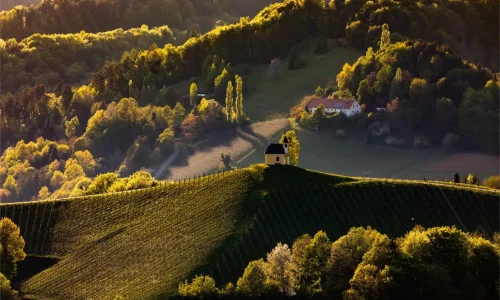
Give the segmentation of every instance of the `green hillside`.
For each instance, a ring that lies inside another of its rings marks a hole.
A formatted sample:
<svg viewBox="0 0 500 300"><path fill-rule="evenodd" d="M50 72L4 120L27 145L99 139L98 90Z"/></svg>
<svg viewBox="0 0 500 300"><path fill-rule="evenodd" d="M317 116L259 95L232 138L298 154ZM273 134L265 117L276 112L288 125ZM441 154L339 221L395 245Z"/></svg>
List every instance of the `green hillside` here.
<svg viewBox="0 0 500 300"><path fill-rule="evenodd" d="M401 235L417 224L425 226L454 225L469 232L479 230L488 234L499 231L499 207L498 192L486 189L473 189L460 186L404 181L398 182L370 181L316 172L288 166L276 167L255 165L248 168L207 176L184 182L167 183L153 188L130 192L61 200L0 205L0 215L10 217L20 226L28 254L60 257L59 263L21 283L21 292L35 299L86 299L90 298L111 299L118 294L130 299L155 299L176 293L179 282L201 273L212 275L219 284L238 279L249 260L264 256L278 241L290 243L302 233L312 233L324 228L332 239L344 235L351 226L369 225L391 236Z"/></svg>

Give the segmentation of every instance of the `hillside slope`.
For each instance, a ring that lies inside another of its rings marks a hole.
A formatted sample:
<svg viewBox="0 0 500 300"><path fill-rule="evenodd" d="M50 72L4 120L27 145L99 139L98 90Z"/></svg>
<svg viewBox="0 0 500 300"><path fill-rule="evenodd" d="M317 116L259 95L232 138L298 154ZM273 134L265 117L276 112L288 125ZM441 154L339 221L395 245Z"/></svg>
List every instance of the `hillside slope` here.
<svg viewBox="0 0 500 300"><path fill-rule="evenodd" d="M399 183L363 180L310 171L294 167L268 167L261 164L247 168L203 177L187 182L168 183L146 190L73 199L0 205L0 215L10 217L19 225L29 254L58 256L61 260L50 268L30 278L21 284L21 291L33 299L86 299L90 298L111 299L118 294L130 299L156 299L176 293L178 283L196 274L210 274L220 283L235 280L242 272L248 261L264 255L279 241L290 243L300 234L325 229L332 238L341 237L351 226L370 225L388 235L401 235L418 223L424 226L455 225L468 231L480 230L489 234L499 230L498 192L454 186L406 182Z"/></svg>

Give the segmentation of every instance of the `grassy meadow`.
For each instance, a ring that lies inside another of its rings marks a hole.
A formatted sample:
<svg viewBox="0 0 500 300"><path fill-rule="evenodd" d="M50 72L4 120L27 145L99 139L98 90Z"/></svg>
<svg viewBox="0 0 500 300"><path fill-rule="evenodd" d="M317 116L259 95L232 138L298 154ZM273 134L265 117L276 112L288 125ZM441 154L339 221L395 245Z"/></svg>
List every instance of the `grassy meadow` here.
<svg viewBox="0 0 500 300"><path fill-rule="evenodd" d="M159 299L176 293L178 284L196 274L210 274L220 283L236 280L250 260L263 256L279 241L290 243L302 233L311 233L324 228L332 239L344 235L351 226L369 225L392 236L402 235L416 224L426 226L454 225L469 232L477 230L489 234L499 230L499 191L473 189L460 186L418 182L393 182L367 180L312 171L290 166L254 166L183 182L167 182L157 187L129 192L69 199L0 205L0 215L10 217L19 225L29 254L60 258L56 264L21 283L20 288L22 293L33 299L111 299L117 294L129 299Z"/></svg>
<svg viewBox="0 0 500 300"><path fill-rule="evenodd" d="M329 39L329 52L322 55L318 55L313 52L316 45L316 38L311 38L299 44L298 52L301 59L306 62L306 66L298 70L288 70L288 59L282 59L282 63L281 72L276 79L270 79L268 75L268 69L269 65L243 65L234 67L235 72L242 74L244 85L247 85L248 93L244 95L244 109L246 114L253 120L263 120L287 117L291 107L299 103L304 96L312 94L319 85L323 86L329 82L335 82L336 75L341 71L342 67L345 63L353 63L364 53L358 49L352 48L342 48L337 46L335 41ZM247 75L242 71L247 67L251 72Z"/></svg>

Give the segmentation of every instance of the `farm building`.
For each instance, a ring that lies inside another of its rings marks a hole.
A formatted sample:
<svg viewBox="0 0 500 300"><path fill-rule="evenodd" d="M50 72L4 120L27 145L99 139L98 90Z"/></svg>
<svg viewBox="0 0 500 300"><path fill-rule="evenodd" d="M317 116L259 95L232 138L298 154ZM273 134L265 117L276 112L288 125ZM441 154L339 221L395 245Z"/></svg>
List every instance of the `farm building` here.
<svg viewBox="0 0 500 300"><path fill-rule="evenodd" d="M323 105L325 109L325 113L331 114L334 113L344 113L347 117L361 112L361 107L358 102L354 99L339 99L317 98L317 97L311 99L309 103L307 104L306 108L309 113L313 113L319 105Z"/></svg>
<svg viewBox="0 0 500 300"><path fill-rule="evenodd" d="M278 143L274 143L269 145L266 150L265 153L265 164L271 165L282 164L289 164L288 146L289 142L286 135L282 144Z"/></svg>

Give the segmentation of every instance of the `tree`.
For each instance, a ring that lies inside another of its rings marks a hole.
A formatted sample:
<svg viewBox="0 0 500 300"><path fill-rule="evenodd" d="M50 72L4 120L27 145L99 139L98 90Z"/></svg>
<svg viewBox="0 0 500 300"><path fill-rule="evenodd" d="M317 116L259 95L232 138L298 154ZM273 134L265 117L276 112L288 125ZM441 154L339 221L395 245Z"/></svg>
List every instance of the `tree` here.
<svg viewBox="0 0 500 300"><path fill-rule="evenodd" d="M25 243L23 238L20 234L20 229L11 219L7 218L3 218L0 222L0 250L1 254L0 265L0 273L4 274L7 279L11 279L15 277L17 273L17 262L24 260L26 256L24 249Z"/></svg>
<svg viewBox="0 0 500 300"><path fill-rule="evenodd" d="M200 35L197 31L195 27L194 26L191 30L189 37L190 38L198 38Z"/></svg>
<svg viewBox="0 0 500 300"><path fill-rule="evenodd" d="M304 255L302 280L301 284L306 291L311 295L319 294L325 291L326 279L326 268L330 253L330 241L325 232L319 231L313 238L310 244L306 247Z"/></svg>
<svg viewBox="0 0 500 300"><path fill-rule="evenodd" d="M172 108L173 108L178 100L178 96L175 90L172 86L170 86L166 87L165 84L160 90L158 94L155 98L155 103L154 101L155 106L160 106L162 107L167 105Z"/></svg>
<svg viewBox="0 0 500 300"><path fill-rule="evenodd" d="M328 271L328 285L336 292L340 292L347 289L349 286L349 280L354 274L357 267L362 261L364 256L372 247L375 241L382 236L379 232L369 227L366 229L362 227L352 227L347 234L341 237L332 244L330 250L330 256L327 267Z"/></svg>
<svg viewBox="0 0 500 300"><path fill-rule="evenodd" d="M272 59L270 65L269 64L268 74L271 78L276 79L279 74L280 72L281 74L281 62L280 58L274 58L276 59Z"/></svg>
<svg viewBox="0 0 500 300"><path fill-rule="evenodd" d="M191 283L186 282L179 284L178 290L180 295L184 297L192 297L203 298L207 297L208 298L215 297L219 292L215 285L215 281L209 276L196 276Z"/></svg>
<svg viewBox="0 0 500 300"><path fill-rule="evenodd" d="M460 180L460 175L457 173L455 173L454 176L454 182L456 183L460 183L461 179Z"/></svg>
<svg viewBox="0 0 500 300"><path fill-rule="evenodd" d="M374 87L377 92L381 94L387 95L388 91L389 93L389 88L394 75L391 65L387 64L386 64L377 72L376 76L376 80L374 84Z"/></svg>
<svg viewBox="0 0 500 300"><path fill-rule="evenodd" d="M470 184L477 185L479 184L479 180L477 176L472 174L469 174L467 177L467 181L466 183Z"/></svg>
<svg viewBox="0 0 500 300"><path fill-rule="evenodd" d="M380 47L380 49L384 49L388 47L390 44L390 33L388 24L383 24L382 27L382 31L379 45Z"/></svg>
<svg viewBox="0 0 500 300"><path fill-rule="evenodd" d="M295 240L292 246L292 258L291 256L292 264L292 271L294 275L295 281L295 286L300 289L300 285L296 284L302 282L302 277L304 273L304 257L307 246L311 243L312 238L308 234L304 234Z"/></svg>
<svg viewBox="0 0 500 300"><path fill-rule="evenodd" d="M15 300L19 299L18 297L18 293L14 290L11 287L10 282L1 272L0 275L0 299L5 300ZM0 254L2 252L1 248L0 250Z"/></svg>
<svg viewBox="0 0 500 300"><path fill-rule="evenodd" d="M202 126L203 125L200 117L195 115L191 112L184 120L181 125L182 131L185 137L189 140L191 140L201 134L203 129Z"/></svg>
<svg viewBox="0 0 500 300"><path fill-rule="evenodd" d="M38 199L40 200L47 199L49 198L51 194L47 186L43 186L40 190L38 194Z"/></svg>
<svg viewBox="0 0 500 300"><path fill-rule="evenodd" d="M392 80L390 88L390 99L394 99L397 97L404 97L405 95L403 77L401 68L397 68L394 78Z"/></svg>
<svg viewBox="0 0 500 300"><path fill-rule="evenodd" d="M291 130L282 135L280 139L280 143L283 143L283 141L285 137L286 136L289 142L288 146L289 148L288 152L290 164L296 166L298 165L300 149L300 143L298 139L294 130Z"/></svg>
<svg viewBox="0 0 500 300"><path fill-rule="evenodd" d="M175 130L179 129L184 119L185 115L185 109L180 102L177 102L173 110L173 118L172 123L174 130Z"/></svg>
<svg viewBox="0 0 500 300"><path fill-rule="evenodd" d="M166 155L170 153L174 144L174 133L170 128L166 128L158 137L157 142L160 148L162 155Z"/></svg>
<svg viewBox="0 0 500 300"><path fill-rule="evenodd" d="M225 68L224 68L220 75L216 77L214 81L214 85L215 99L219 101L221 103L224 98L224 94L226 91L228 84L231 80L231 76L227 69Z"/></svg>
<svg viewBox="0 0 500 300"><path fill-rule="evenodd" d="M367 80L366 79L362 79L364 80L360 81L357 91L357 94L358 100L360 104L364 104L369 103L369 101L372 95L372 92Z"/></svg>
<svg viewBox="0 0 500 300"><path fill-rule="evenodd" d="M243 78L237 75L235 76L236 86L236 97L234 103L235 101L235 110L237 118L237 122L241 124L245 116L243 110Z"/></svg>
<svg viewBox="0 0 500 300"><path fill-rule="evenodd" d="M500 189L500 176L498 175L494 175L487 178L483 181L483 184L488 187L496 189Z"/></svg>
<svg viewBox="0 0 500 300"><path fill-rule="evenodd" d="M324 120L325 116L325 108L323 104L320 104L314 111L312 115L312 121L315 125L315 126L317 130L320 126L320 123Z"/></svg>
<svg viewBox="0 0 500 300"><path fill-rule="evenodd" d="M263 259L251 261L245 269L242 277L239 278L237 282L236 292L243 296L254 297L258 297L263 296L269 291L268 278L266 274L266 270L267 266Z"/></svg>
<svg viewBox="0 0 500 300"><path fill-rule="evenodd" d="M86 195L100 194L107 193L113 184L118 180L119 176L115 173L102 173L104 174L99 174L87 188Z"/></svg>
<svg viewBox="0 0 500 300"><path fill-rule="evenodd" d="M230 80L227 84L226 95L225 101L226 105L225 111L227 123L232 123L236 120L233 119L234 113L234 105L233 86L231 81Z"/></svg>
<svg viewBox="0 0 500 300"><path fill-rule="evenodd" d="M68 179L68 180L72 180L80 177L84 177L85 175L85 173L83 167L81 166L76 162L69 164L67 162L66 168L64 173L64 177Z"/></svg>
<svg viewBox="0 0 500 300"><path fill-rule="evenodd" d="M190 86L190 102L191 106L197 105L196 100L198 93L198 88L196 83L194 81Z"/></svg>
<svg viewBox="0 0 500 300"><path fill-rule="evenodd" d="M315 95L319 97L324 97L325 95L325 89L324 89L320 86L318 86L315 91Z"/></svg>
<svg viewBox="0 0 500 300"><path fill-rule="evenodd" d="M271 252L267 254L268 270L268 274L270 285L278 287L279 291L287 296L291 296L295 295L294 288L295 283L293 274L292 269L292 260L291 251L288 245L279 243Z"/></svg>
<svg viewBox="0 0 500 300"><path fill-rule="evenodd" d="M219 169L223 171L227 171L232 169L233 168L230 164L231 162L231 158L230 154L227 154L221 153L221 157L220 161L221 163Z"/></svg>

